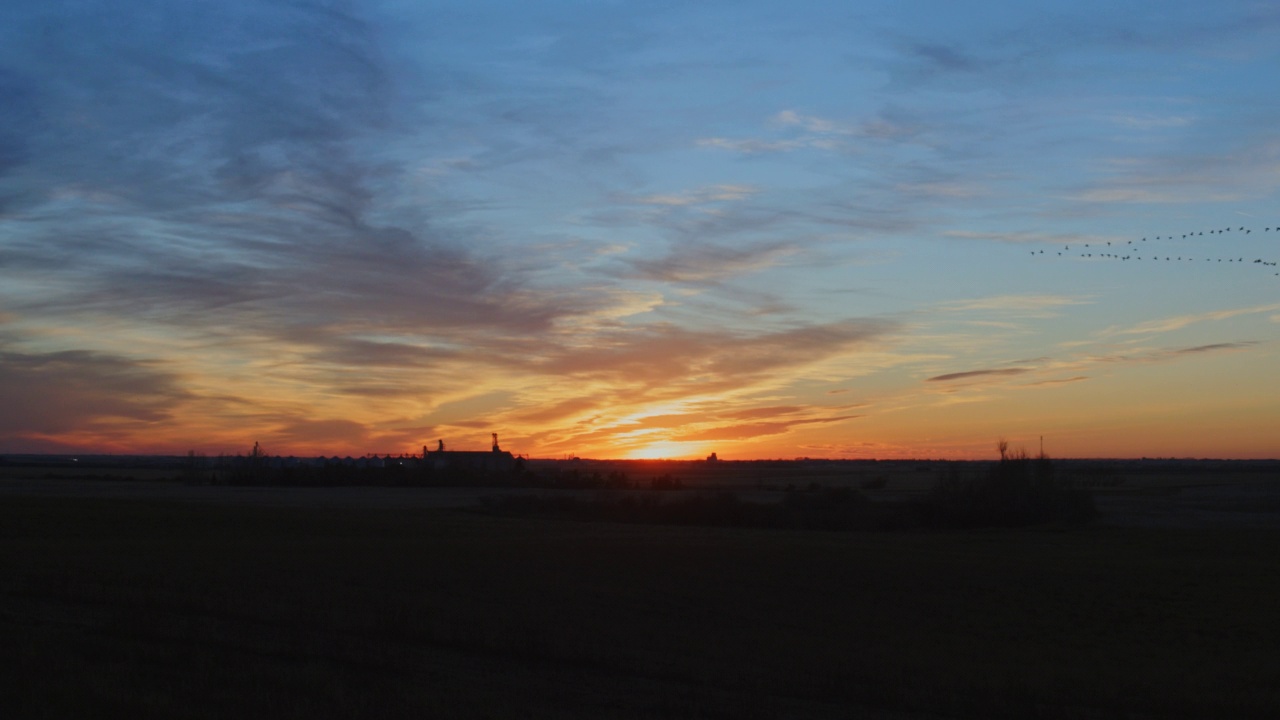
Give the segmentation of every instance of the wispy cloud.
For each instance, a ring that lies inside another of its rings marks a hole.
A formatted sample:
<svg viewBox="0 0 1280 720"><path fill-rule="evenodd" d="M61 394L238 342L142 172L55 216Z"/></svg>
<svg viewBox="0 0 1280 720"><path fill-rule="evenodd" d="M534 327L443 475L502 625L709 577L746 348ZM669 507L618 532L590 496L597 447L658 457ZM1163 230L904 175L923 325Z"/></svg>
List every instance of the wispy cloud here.
<svg viewBox="0 0 1280 720"><path fill-rule="evenodd" d="M1179 330L1198 323L1219 321L1245 315L1273 312L1280 308L1280 303L1242 308L1238 308L1175 316L1145 322L1125 328L1110 327L1100 332L1099 337L1110 337L1128 335L1160 334Z"/></svg>
<svg viewBox="0 0 1280 720"><path fill-rule="evenodd" d="M1039 314L1052 309L1083 304L1088 304L1091 300L1084 298L1060 295L1005 295L956 301L942 304L939 309L955 312L995 311L1000 312L1023 312Z"/></svg>
<svg viewBox="0 0 1280 720"><path fill-rule="evenodd" d="M927 378L925 382L947 382L980 378L1002 377L1025 374L1033 370L1029 368L1001 368L999 369L985 369L950 373Z"/></svg>
<svg viewBox="0 0 1280 720"><path fill-rule="evenodd" d="M1081 202L1126 204L1221 203L1266 197L1275 178L1280 175L1280 147L1273 139L1246 135L1240 138L1235 147L1213 155L1184 155L1149 157L1120 156L1110 159L1106 172L1094 183L1075 192L1073 197Z"/></svg>
<svg viewBox="0 0 1280 720"><path fill-rule="evenodd" d="M1046 372L1060 372L1066 370L1083 370L1091 367L1164 363L1200 355L1253 350L1262 346L1261 341L1247 340L1244 341L1223 342L1181 347L1157 347L1137 348L1125 351L1114 351L1084 354L1055 359L1041 366Z"/></svg>
<svg viewBox="0 0 1280 720"><path fill-rule="evenodd" d="M1216 343L1177 349L1169 352L1175 355L1196 354L1232 350L1238 350L1247 349L1257 345L1257 341L1247 341L1243 342Z"/></svg>
<svg viewBox="0 0 1280 720"><path fill-rule="evenodd" d="M753 154L788 151L806 147L813 147L826 148L830 144L818 142L812 139L768 140L750 138L746 139L739 139L720 137L709 137L697 139L697 146L702 147L725 150L745 154Z"/></svg>
<svg viewBox="0 0 1280 720"><path fill-rule="evenodd" d="M956 45L946 44L938 42L920 42L910 46L908 51L911 55L937 70L947 72L978 72L986 69L991 66L990 62L982 60Z"/></svg>
<svg viewBox="0 0 1280 720"><path fill-rule="evenodd" d="M1261 346L1260 341L1245 341L1225 342L1183 347L1165 348L1145 348L1124 352L1115 352L1085 356L1075 363L1076 368L1090 365L1117 365L1163 363L1189 357L1226 352L1235 352L1255 349Z"/></svg>
<svg viewBox="0 0 1280 720"><path fill-rule="evenodd" d="M802 427L818 424L829 424L857 418L859 415L844 415L826 418L775 422L762 422L743 424L734 424L702 429L677 436L679 441L746 440L766 436L783 434Z"/></svg>
<svg viewBox="0 0 1280 720"><path fill-rule="evenodd" d="M776 129L778 137L764 138L742 138L706 137L698 139L697 144L701 147L726 150L744 154L757 154L809 149L828 151L844 151L855 150L864 142L911 140L921 132L920 128L884 117L880 117L854 122L844 122L807 114L789 109L778 112L768 122Z"/></svg>
<svg viewBox="0 0 1280 720"><path fill-rule="evenodd" d="M1119 115L1111 116L1109 120L1118 125L1139 130L1150 130L1168 128L1179 128L1187 126L1194 122L1194 118L1182 115L1166 115L1160 116L1146 114L1148 115Z"/></svg>
<svg viewBox="0 0 1280 720"><path fill-rule="evenodd" d="M43 440L61 435L74 436L87 444L99 443L112 447L133 442L135 433L146 433L146 428L172 419L193 396L182 385L182 379L161 363L85 351L67 351L46 353L0 350L0 392L5 398L5 410L0 413L0 444L11 449L48 449Z"/></svg>
<svg viewBox="0 0 1280 720"><path fill-rule="evenodd" d="M695 331L669 325L653 325L620 330L593 338L590 347L552 349L526 367L548 374L584 378L608 378L677 395L693 387L709 390L718 388L745 387L778 372L812 364L885 338L898 331L901 325L893 321L874 319L853 319L829 324L806 326L770 333L741 335L725 331Z"/></svg>
<svg viewBox="0 0 1280 720"><path fill-rule="evenodd" d="M706 282L759 271L777 264L787 257L797 253L798 249L788 244L774 243L742 248L735 248L709 244L679 246L665 256L654 260L635 259L628 261L636 278L672 282Z"/></svg>
<svg viewBox="0 0 1280 720"><path fill-rule="evenodd" d="M745 185L716 185L676 194L645 195L636 197L632 200L638 204L682 207L687 206L698 206L707 204L740 200L759 192L758 188Z"/></svg>
<svg viewBox="0 0 1280 720"><path fill-rule="evenodd" d="M1074 377L1050 379L1028 383L1024 387L1035 387L1050 386L1068 384L1089 380L1088 376L1079 375Z"/></svg>
<svg viewBox="0 0 1280 720"><path fill-rule="evenodd" d="M953 180L947 181L937 181L922 180L918 181L898 183L895 187L895 191L903 195L923 199L939 199L958 200L973 199L989 195L991 191L989 187L978 182Z"/></svg>
<svg viewBox="0 0 1280 720"><path fill-rule="evenodd" d="M1014 244L1060 245L1065 246L1091 244L1104 245L1109 242L1123 242L1119 236L1073 233L1051 233L1027 231L1017 232L991 232L956 230L950 230L942 233L946 237L968 240L980 240Z"/></svg>
<svg viewBox="0 0 1280 720"><path fill-rule="evenodd" d="M1153 348L1121 353L1096 354L1061 358L1039 358L1033 361L1018 361L1019 366L987 368L943 374L926 378L925 383L947 383L976 381L980 384L1000 383L1011 377L1032 375L1049 376L1042 379L1018 384L1012 387L1034 388L1074 383L1089 379L1089 375L1075 375L1067 377L1051 377L1065 372L1085 370L1090 367L1141 364L1166 363L1186 357L1254 349L1260 344L1256 341L1236 341L1172 348Z"/></svg>

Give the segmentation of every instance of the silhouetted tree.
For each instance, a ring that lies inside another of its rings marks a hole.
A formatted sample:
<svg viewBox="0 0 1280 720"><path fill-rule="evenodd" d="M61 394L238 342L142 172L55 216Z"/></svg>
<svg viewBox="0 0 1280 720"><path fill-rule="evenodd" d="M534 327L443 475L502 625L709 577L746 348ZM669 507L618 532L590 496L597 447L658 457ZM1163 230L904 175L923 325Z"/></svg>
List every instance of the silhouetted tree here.
<svg viewBox="0 0 1280 720"><path fill-rule="evenodd" d="M1032 459L1021 449L1010 452L1002 439L998 446L1002 453L1001 460L987 468L986 472L965 478L954 465L920 504L920 514L925 525L933 527L1014 527L1050 522L1085 523L1097 515L1092 494L1087 490L1057 477L1053 462L1044 453Z"/></svg>

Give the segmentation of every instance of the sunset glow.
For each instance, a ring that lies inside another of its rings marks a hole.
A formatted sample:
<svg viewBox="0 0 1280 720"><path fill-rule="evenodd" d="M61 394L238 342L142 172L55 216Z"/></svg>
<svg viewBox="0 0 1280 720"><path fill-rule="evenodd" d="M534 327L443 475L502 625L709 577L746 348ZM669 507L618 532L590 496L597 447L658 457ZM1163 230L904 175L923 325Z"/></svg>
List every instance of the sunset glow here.
<svg viewBox="0 0 1280 720"><path fill-rule="evenodd" d="M1280 457L1280 140L1280 101L1271 90L1280 61L1280 8L1252 2L1128 4L740 3L653 7L645 3L232 3L201 5L90 2L73 10L24 2L0 28L0 452L244 453L257 441L273 455L415 454L443 439L451 449L486 450L495 431L504 450L537 458L992 458L996 437L1059 457Z"/></svg>
<svg viewBox="0 0 1280 720"><path fill-rule="evenodd" d="M698 446L685 443L663 442L656 442L651 444L638 447L627 452L625 459L684 459L698 456Z"/></svg>

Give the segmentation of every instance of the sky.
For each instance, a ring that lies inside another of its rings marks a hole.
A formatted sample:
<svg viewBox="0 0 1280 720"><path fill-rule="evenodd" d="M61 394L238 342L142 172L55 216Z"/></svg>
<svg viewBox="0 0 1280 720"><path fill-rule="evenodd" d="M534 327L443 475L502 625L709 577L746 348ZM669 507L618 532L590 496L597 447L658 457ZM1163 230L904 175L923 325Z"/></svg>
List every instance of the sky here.
<svg viewBox="0 0 1280 720"><path fill-rule="evenodd" d="M485 451L495 431L504 450L538 458L993 458L997 441L1057 457L1280 457L1280 220L1280 6L1270 0L1116 2L548 2L19 0L0 8L0 453L247 453L256 441L272 455L416 454L425 445Z"/></svg>

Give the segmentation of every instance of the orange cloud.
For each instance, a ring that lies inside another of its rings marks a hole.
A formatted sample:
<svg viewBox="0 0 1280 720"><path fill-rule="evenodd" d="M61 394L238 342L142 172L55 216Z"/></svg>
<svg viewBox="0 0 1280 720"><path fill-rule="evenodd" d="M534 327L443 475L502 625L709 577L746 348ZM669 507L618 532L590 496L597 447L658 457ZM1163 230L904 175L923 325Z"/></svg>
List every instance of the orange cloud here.
<svg viewBox="0 0 1280 720"><path fill-rule="evenodd" d="M959 372L946 374L928 378L927 377L926 382L945 382L987 376L1006 376L1023 374L1031 371L1031 369L1025 368L1007 368L1003 369L989 369Z"/></svg>

